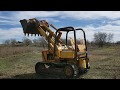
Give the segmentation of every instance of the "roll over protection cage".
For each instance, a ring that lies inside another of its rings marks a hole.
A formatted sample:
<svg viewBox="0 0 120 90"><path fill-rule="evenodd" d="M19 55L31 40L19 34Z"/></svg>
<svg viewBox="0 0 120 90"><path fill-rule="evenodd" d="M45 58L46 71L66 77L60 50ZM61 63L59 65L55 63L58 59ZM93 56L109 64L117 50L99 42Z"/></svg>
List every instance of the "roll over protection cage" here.
<svg viewBox="0 0 120 90"><path fill-rule="evenodd" d="M86 36L85 31L81 28L75 29L72 27L67 27L63 28L58 28L60 29L56 30L55 35L56 33L55 44L54 46L56 46L57 42L57 33L61 31L65 31L66 33L66 46L67 44L68 32L73 31L74 32L74 36L75 46L75 51L74 49L75 53L75 60L77 60L77 52L76 39L76 30L81 30L83 32L85 45L86 51L87 51L87 47L86 43L87 45L86 40ZM55 53L56 47L54 47L54 55L55 57ZM87 57L87 53L86 54L86 59Z"/></svg>

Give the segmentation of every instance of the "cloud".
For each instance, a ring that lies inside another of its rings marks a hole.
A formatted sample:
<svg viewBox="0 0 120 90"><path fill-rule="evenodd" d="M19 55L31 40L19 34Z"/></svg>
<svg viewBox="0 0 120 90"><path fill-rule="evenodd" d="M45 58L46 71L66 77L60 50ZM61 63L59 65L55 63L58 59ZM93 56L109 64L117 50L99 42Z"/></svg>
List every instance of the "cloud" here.
<svg viewBox="0 0 120 90"><path fill-rule="evenodd" d="M42 20L46 20L48 22L56 22L54 23L61 22L59 20L52 18L42 18Z"/></svg>
<svg viewBox="0 0 120 90"><path fill-rule="evenodd" d="M52 18L57 16L61 14L60 13L59 11L12 11L4 12L6 11L1 11L0 16L0 25L19 25L19 21L23 19L38 18L38 20L41 19L43 20L44 19L48 21L49 22L59 22L59 20Z"/></svg>
<svg viewBox="0 0 120 90"><path fill-rule="evenodd" d="M114 39L113 37L114 42L119 41L120 39L120 26L110 25L112 24L107 24L107 25L96 27L95 27L92 25L88 25L84 27L82 27L85 31L86 32L86 36L88 40L92 41L94 36L94 33L100 32L104 32L108 34L110 33L114 34Z"/></svg>
<svg viewBox="0 0 120 90"><path fill-rule="evenodd" d="M91 20L103 18L112 19L116 19L120 18L120 11L68 11L66 12L66 11L60 13L63 13L61 18L70 18L79 20L86 19L90 19Z"/></svg>
<svg viewBox="0 0 120 90"><path fill-rule="evenodd" d="M66 18L79 19L77 20L86 19L96 19L105 18L112 19L116 19L120 18L120 11L16 11L18 12L13 12L12 16L13 14L17 19L21 19L26 18L26 19L30 18L39 17L40 18L41 16L41 18L45 17L54 18L52 17Z"/></svg>
<svg viewBox="0 0 120 90"><path fill-rule="evenodd" d="M7 39L13 38L17 38L19 40L23 38L21 37L24 37L21 26L20 27L16 27L16 25L20 25L20 20L23 19L38 18L39 20L44 19L51 23L54 22L54 25L57 26L59 24L64 20L65 23L66 23L65 21L68 20L72 22L73 20L81 21L83 20L85 22L84 20L99 20L103 19L102 24L101 26L101 24L98 26L94 26L94 25L90 23L90 24L82 26L79 27L85 29L87 39L92 41L94 33L99 31L109 33L113 33L114 35L114 41L116 41L120 40L120 19L120 11L6 11L8 12L1 11L0 14L0 25L7 25L4 27L7 27L9 25L13 25L13 27L8 27L10 28L6 29L1 28L0 31L0 40L1 42ZM28 37L32 39L35 37ZM78 27L80 26L76 26ZM97 22L96 23L97 25Z"/></svg>
<svg viewBox="0 0 120 90"><path fill-rule="evenodd" d="M48 20L48 22L59 22L59 19L67 19L71 20L69 19L76 20L94 20L104 18L110 19L111 20L120 19L120 11L6 11L8 12L4 11L1 11L0 16L0 20L6 20L6 24L13 25L19 24L19 20L24 19L36 18L40 19L44 19L44 18ZM2 23L1 21L0 24Z"/></svg>
<svg viewBox="0 0 120 90"><path fill-rule="evenodd" d="M19 22L11 20L0 20L0 25L19 25Z"/></svg>
<svg viewBox="0 0 120 90"><path fill-rule="evenodd" d="M120 26L116 26L110 24L106 25L97 27L92 26L94 25L89 25L82 27L75 27L78 28L83 28L84 32L85 30L87 40L92 41L93 39L93 37L94 33L99 32L97 31L108 33L113 33L114 35L114 41L119 41L120 39ZM23 38L24 36L25 38L22 28L14 27L16 28L12 28L5 30L7 29L0 29L0 43L3 43L3 41L14 38L14 39L19 40L21 41ZM32 36L34 37L29 36L31 37L25 36L28 38L32 40L36 38L38 38L38 36L36 37ZM78 37L79 38L82 34L83 33L77 33ZM70 32L69 37L73 35L71 34Z"/></svg>
<svg viewBox="0 0 120 90"><path fill-rule="evenodd" d="M18 12L13 12L13 14L16 20L26 19L35 18L41 19L46 18L49 22L49 20L54 22L55 20L55 22L58 21L53 18L60 15L60 12L58 11L20 11Z"/></svg>
<svg viewBox="0 0 120 90"><path fill-rule="evenodd" d="M109 21L108 24L111 24L120 25L120 20L116 20L112 21Z"/></svg>
<svg viewBox="0 0 120 90"><path fill-rule="evenodd" d="M0 43L2 43L6 40L14 38L18 39L23 36L23 34L21 28L11 28L6 30L4 29L0 29Z"/></svg>
<svg viewBox="0 0 120 90"><path fill-rule="evenodd" d="M6 40L13 39L20 40L20 41L25 37L23 32L22 28L11 28L6 30L4 29L0 29L0 43L2 43ZM32 36L28 37L26 35L27 38L32 39L37 38L35 37L30 37Z"/></svg>

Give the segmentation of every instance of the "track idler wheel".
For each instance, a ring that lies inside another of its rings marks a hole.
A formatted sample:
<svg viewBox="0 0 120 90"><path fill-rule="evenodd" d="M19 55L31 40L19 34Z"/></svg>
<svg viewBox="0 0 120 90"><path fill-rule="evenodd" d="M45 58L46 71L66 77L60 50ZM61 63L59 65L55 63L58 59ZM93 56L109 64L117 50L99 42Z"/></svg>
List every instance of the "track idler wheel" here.
<svg viewBox="0 0 120 90"><path fill-rule="evenodd" d="M75 65L66 65L64 68L64 73L66 77L66 78L70 78L77 77L79 72L78 67Z"/></svg>
<svg viewBox="0 0 120 90"><path fill-rule="evenodd" d="M40 62L38 62L37 64L36 62L35 68L36 74L41 74L41 72L42 72L46 69L44 64Z"/></svg>

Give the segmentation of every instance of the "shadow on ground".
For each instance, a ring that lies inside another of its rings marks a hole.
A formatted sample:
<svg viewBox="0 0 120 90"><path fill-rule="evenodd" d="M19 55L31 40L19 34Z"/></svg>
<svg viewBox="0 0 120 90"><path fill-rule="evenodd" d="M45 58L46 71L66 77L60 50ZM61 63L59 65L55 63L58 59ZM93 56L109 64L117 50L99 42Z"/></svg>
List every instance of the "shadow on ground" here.
<svg viewBox="0 0 120 90"><path fill-rule="evenodd" d="M39 74L39 75L35 73L30 73L26 74L21 74L13 76L2 78L3 79L85 79L83 78L76 78L78 77L72 78L66 78L65 75L57 74Z"/></svg>
<svg viewBox="0 0 120 90"><path fill-rule="evenodd" d="M67 78L66 78L63 72L61 71L63 70L57 70L59 69L55 70L49 70L49 72L43 72L40 74L32 73L20 74L12 76L1 78L4 79L69 79ZM71 79L78 79L77 77L73 77L75 78L68 78ZM82 78L78 78L80 79L84 79Z"/></svg>
<svg viewBox="0 0 120 90"><path fill-rule="evenodd" d="M12 79L65 79L65 76L61 75L49 74L39 74L39 75L35 73L29 73L27 74L16 75L11 78Z"/></svg>

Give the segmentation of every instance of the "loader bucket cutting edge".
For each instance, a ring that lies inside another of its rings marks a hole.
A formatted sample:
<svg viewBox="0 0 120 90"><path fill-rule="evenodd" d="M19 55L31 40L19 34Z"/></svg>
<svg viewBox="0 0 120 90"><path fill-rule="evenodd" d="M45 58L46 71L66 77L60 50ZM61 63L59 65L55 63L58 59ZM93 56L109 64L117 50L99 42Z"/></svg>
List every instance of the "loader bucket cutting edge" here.
<svg viewBox="0 0 120 90"><path fill-rule="evenodd" d="M22 24L23 31L25 35L28 34L40 34L36 27L36 22L35 21L31 23L31 22L28 21L30 20L22 19L24 20L20 20L21 26Z"/></svg>

